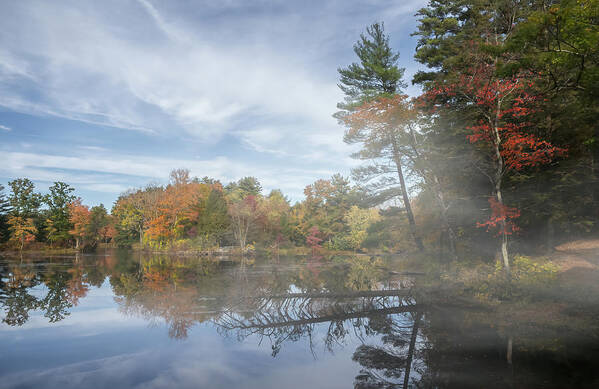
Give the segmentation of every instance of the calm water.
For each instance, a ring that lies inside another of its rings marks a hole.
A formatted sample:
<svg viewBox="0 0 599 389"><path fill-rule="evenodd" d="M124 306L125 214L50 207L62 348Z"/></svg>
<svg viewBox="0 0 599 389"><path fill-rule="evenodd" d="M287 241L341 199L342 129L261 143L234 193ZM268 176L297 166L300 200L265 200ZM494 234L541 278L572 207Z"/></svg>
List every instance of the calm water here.
<svg viewBox="0 0 599 389"><path fill-rule="evenodd" d="M596 321L596 306L591 302L570 312L552 301L538 302L544 315L516 311L508 321L495 308L461 303L449 293L422 289L420 276L410 276L389 270L401 268L394 260L372 260L364 257L323 260L300 258L229 261L172 258L117 251L96 255L22 259L0 258L0 388L398 388L406 387L439 388L534 388L599 387L599 335L584 323ZM557 305L561 314L552 315Z"/></svg>

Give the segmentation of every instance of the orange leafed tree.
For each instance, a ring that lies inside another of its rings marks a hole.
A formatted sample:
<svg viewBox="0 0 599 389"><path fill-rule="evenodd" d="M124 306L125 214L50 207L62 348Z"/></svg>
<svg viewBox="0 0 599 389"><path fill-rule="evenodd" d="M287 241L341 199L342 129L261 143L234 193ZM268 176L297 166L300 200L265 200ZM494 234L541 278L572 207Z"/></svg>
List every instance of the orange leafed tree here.
<svg viewBox="0 0 599 389"><path fill-rule="evenodd" d="M75 248L79 249L82 241L84 240L87 234L87 228L89 224L91 214L88 206L86 206L81 203L81 199L79 198L69 204L69 219L73 227L69 232L75 239Z"/></svg>
<svg viewBox="0 0 599 389"><path fill-rule="evenodd" d="M158 199L156 206L156 215L149 220L146 233L149 239L155 241L163 243L171 242L175 239L182 237L186 227L198 219L198 209L194 207L200 198L206 198L210 191L210 186L205 184L185 181L185 176L177 175L177 180L167 187Z"/></svg>
<svg viewBox="0 0 599 389"><path fill-rule="evenodd" d="M413 150L412 136L416 113L405 95L394 94L390 96L380 96L376 99L367 101L339 119L347 128L344 138L345 142L351 144L362 144L362 149L351 156L357 159L368 161L369 164L354 170L354 175L361 181L375 188L374 198L380 198L380 203L389 200L399 195L403 203L413 239L418 249L423 250L423 243L417 231L416 223L409 196L410 191L406 182L406 169L412 166L409 155Z"/></svg>
<svg viewBox="0 0 599 389"><path fill-rule="evenodd" d="M15 242L19 245L19 249L22 250L25 244L25 243L35 241L35 234L37 233L37 229L32 218L26 218L18 216L13 215L8 218L8 224L10 233L11 231L10 239Z"/></svg>

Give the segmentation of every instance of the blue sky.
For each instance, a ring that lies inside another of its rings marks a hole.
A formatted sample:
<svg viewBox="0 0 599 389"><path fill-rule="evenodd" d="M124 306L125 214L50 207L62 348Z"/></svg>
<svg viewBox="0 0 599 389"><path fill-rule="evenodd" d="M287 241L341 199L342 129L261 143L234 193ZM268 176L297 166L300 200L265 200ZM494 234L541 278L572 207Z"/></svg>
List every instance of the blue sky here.
<svg viewBox="0 0 599 389"><path fill-rule="evenodd" d="M337 86L337 67L356 61L351 47L368 24L383 20L393 47L401 53L400 65L407 68L405 79L409 80L418 67L413 58L416 39L409 34L416 28L415 12L426 3L422 1L257 1L239 0L209 1L105 0L101 1L65 0L56 2L27 0L0 2L3 21L0 25L0 183L19 177L30 177L42 193L55 181L64 181L75 187L85 203L111 206L118 194L128 188L166 182L170 169L188 167L193 175L216 177L225 183L249 175L257 176L266 190L279 188L293 200L301 200L304 185L339 172L347 176L356 162L349 158L351 148L342 142L343 130L331 116L342 96ZM406 92L418 93L413 86Z"/></svg>

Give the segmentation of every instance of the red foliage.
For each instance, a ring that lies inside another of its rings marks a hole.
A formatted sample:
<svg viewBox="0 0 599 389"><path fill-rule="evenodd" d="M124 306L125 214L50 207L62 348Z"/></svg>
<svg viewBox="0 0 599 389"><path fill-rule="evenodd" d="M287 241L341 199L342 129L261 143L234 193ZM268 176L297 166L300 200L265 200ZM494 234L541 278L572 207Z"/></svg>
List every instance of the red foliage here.
<svg viewBox="0 0 599 389"><path fill-rule="evenodd" d="M540 98L527 92L534 84L523 75L507 79L495 79L490 75L492 67L474 70L472 75L463 75L458 83L439 86L427 91L419 100L420 105L428 105L433 110L443 105L447 105L450 100L457 96L464 98L479 109L482 117L477 125L466 127L473 132L466 137L472 143L482 142L490 146L497 147L504 164L505 170L520 170L527 167L532 167L546 164L555 158L566 155L567 149L557 147L531 133L532 123L525 119L535 112L535 104ZM498 159L494 153L493 158Z"/></svg>
<svg viewBox="0 0 599 389"><path fill-rule="evenodd" d="M486 227L488 232L498 227L497 235L511 235L519 231L519 227L515 224L514 219L520 217L520 211L516 208L507 206L501 203L494 197L490 197L488 199L491 209L491 217L484 223L477 223L477 228Z"/></svg>
<svg viewBox="0 0 599 389"><path fill-rule="evenodd" d="M496 189L500 190L502 177L509 171L516 171L549 163L556 157L564 156L568 151L564 148L557 147L533 134L531 130L533 126L529 118L535 111L540 97L528 92L535 86L527 73L510 78L498 79L494 77L494 67L489 65L471 69L471 75L462 75L459 82L435 87L426 92L418 101L419 106L430 108L433 112L442 107L455 103L465 104L464 107L474 108L480 118L477 124L466 128L473 132L466 138L472 143L481 143L489 148L492 160L495 162L494 173ZM487 227L487 230L500 226L499 235L510 235L517 231L514 220L520 216L520 211L515 208L508 207L500 201L499 193L494 197L489 198L492 214L489 220L483 223L476 223L480 227Z"/></svg>

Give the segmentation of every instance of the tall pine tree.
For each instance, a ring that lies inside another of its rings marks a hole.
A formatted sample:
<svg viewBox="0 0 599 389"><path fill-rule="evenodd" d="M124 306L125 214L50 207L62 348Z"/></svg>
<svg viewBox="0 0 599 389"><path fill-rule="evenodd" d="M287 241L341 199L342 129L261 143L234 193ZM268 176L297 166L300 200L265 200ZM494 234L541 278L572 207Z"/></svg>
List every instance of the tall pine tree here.
<svg viewBox="0 0 599 389"><path fill-rule="evenodd" d="M379 193L383 184L386 193L400 194L415 243L419 250L423 250L422 240L417 232L416 224L409 197L409 193L404 171L407 161L402 148L402 138L411 119L388 121L384 123L374 120L353 120L369 109L368 105L382 98L391 98L398 94L405 85L402 79L405 69L398 66L399 54L391 48L382 23L375 23L366 28L366 34L361 34L360 38L354 46L354 51L359 60L346 68L339 68L340 80L339 86L345 95L345 100L337 105L342 110L333 115L348 128L344 137L345 143L362 145L363 149L352 157L370 161L373 166L356 171L356 177L367 183L376 178L375 186ZM378 180L380 176L384 176L384 180Z"/></svg>

